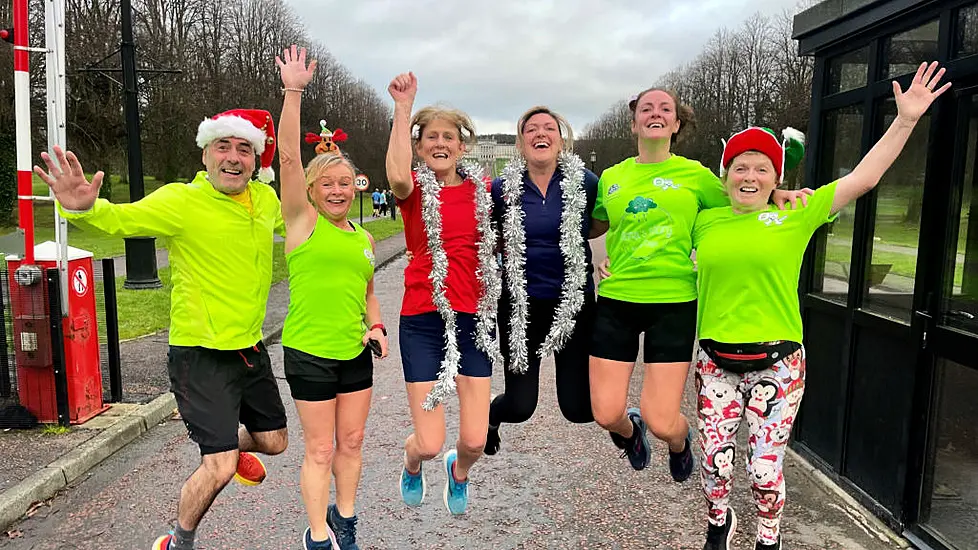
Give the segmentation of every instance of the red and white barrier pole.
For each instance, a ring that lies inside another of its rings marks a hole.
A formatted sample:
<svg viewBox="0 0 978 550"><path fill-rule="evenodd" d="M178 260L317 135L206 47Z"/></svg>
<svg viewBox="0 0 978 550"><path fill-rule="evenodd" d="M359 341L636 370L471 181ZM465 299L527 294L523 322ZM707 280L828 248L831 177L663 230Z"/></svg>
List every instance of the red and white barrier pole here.
<svg viewBox="0 0 978 550"><path fill-rule="evenodd" d="M24 265L32 265L34 261L34 239L33 194L31 156L30 93L28 32L28 0L13 0L14 44L14 74L16 129L17 179L19 226L24 231L25 243L25 252Z"/></svg>

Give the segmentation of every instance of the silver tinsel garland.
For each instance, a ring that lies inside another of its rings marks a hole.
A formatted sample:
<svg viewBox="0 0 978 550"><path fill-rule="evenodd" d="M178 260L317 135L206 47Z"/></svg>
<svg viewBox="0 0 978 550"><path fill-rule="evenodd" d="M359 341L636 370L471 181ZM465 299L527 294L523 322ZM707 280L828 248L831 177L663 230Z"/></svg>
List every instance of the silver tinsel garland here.
<svg viewBox="0 0 978 550"><path fill-rule="evenodd" d="M528 327L528 302L525 273L526 247L524 225L524 211L522 207L523 185L523 175L526 167L524 159L518 154L503 170L503 198L506 205L502 227L502 235L504 242L504 266L511 303L511 312L509 322L510 334L509 345L510 356L509 371L524 374L528 367L527 331Z"/></svg>
<svg viewBox="0 0 978 550"><path fill-rule="evenodd" d="M561 350L573 333L576 316L584 303L584 289L587 279L584 240L581 231L587 199L583 184L584 162L574 153L562 152L558 158L558 165L563 175L560 184L563 202L562 206L559 245L564 259L565 273L561 289L561 295L550 330L537 353L541 358ZM525 233L522 203L522 180L526 162L518 156L505 167L503 189L507 210L504 217L503 228L506 273L512 304L510 323L510 371L522 373L528 368L527 349L528 300L526 291L525 268Z"/></svg>
<svg viewBox="0 0 978 550"><path fill-rule="evenodd" d="M446 282L448 271L448 259L442 238L442 223L440 194L443 184L437 180L433 171L423 163L416 168L416 179L421 189L422 215L429 251L432 257L432 269L429 277L432 282L432 300L445 324L445 355L442 361L437 382L423 403L424 410L433 410L447 397L456 392L455 379L458 373L461 356L458 346L457 318L446 293ZM495 366L501 360L497 341L491 336L496 318L496 306L501 290L501 281L495 266L494 250L497 237L491 226L491 196L484 183L481 169L468 164L462 167L462 179L475 185L475 201L477 224L480 234L478 255L479 263L477 273L482 289L477 310L476 345L491 358Z"/></svg>
<svg viewBox="0 0 978 550"><path fill-rule="evenodd" d="M584 303L584 288L587 282L586 261L584 238L581 231L587 199L584 187L584 163L575 153L562 152L558 161L564 178L560 182L563 198L560 231L560 247L564 257L565 273L561 291L561 297L553 323L550 330L539 351L540 358L561 350L573 333L575 325L575 318Z"/></svg>
<svg viewBox="0 0 978 550"><path fill-rule="evenodd" d="M484 181L484 174L481 166L471 163L464 163L462 168L466 177L476 184L475 195L477 227L480 235L478 247L478 266L476 275L481 284L481 294L477 305L476 346L490 358L494 370L502 368L503 360L497 340L494 336L496 326L498 302L501 296L502 288L501 276L496 259L496 249L498 237L492 223L492 198L490 190Z"/></svg>

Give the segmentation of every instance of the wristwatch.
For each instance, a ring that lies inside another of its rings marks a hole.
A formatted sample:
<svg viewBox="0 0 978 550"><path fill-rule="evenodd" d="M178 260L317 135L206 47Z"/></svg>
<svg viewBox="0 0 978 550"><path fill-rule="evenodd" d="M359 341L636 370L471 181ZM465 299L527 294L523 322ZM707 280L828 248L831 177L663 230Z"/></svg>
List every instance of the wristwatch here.
<svg viewBox="0 0 978 550"><path fill-rule="evenodd" d="M369 330L373 330L379 328L382 332L382 333L385 337L388 335L387 331L385 327L382 323L379 323L372 325Z"/></svg>

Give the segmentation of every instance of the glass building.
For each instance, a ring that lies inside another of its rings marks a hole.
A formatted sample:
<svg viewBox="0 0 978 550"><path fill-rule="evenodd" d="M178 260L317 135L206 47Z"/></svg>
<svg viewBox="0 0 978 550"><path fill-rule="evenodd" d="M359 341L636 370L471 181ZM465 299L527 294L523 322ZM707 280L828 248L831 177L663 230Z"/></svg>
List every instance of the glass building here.
<svg viewBox="0 0 978 550"><path fill-rule="evenodd" d="M820 186L848 173L875 142L896 115L891 83L895 79L906 88L921 61L939 60L954 84L920 121L905 150L875 190L841 212L839 219L821 230L808 252L801 290L808 356L807 389L793 447L919 548L978 550L978 222L970 224L971 206L978 208L978 8L976 0L827 0L798 15L793 24L801 53L815 57L806 180Z"/></svg>

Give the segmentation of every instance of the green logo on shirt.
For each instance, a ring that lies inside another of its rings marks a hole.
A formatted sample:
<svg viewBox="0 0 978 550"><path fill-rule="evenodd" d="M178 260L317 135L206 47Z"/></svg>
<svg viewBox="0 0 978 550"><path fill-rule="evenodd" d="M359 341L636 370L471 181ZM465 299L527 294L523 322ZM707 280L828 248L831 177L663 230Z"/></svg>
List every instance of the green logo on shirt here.
<svg viewBox="0 0 978 550"><path fill-rule="evenodd" d="M646 214L651 210L657 208L658 206L652 199L644 198L646 197L637 196L630 201L626 210L627 213L636 214Z"/></svg>
<svg viewBox="0 0 978 550"><path fill-rule="evenodd" d="M623 247L631 250L632 259L638 261L645 261L666 244L673 235L673 220L671 215L651 198L637 196L628 202L625 212L632 215L630 227L620 233L620 241Z"/></svg>
<svg viewBox="0 0 978 550"><path fill-rule="evenodd" d="M364 255L368 260L371 266L374 267L375 265L375 256L371 249L367 248L366 247L363 251Z"/></svg>

